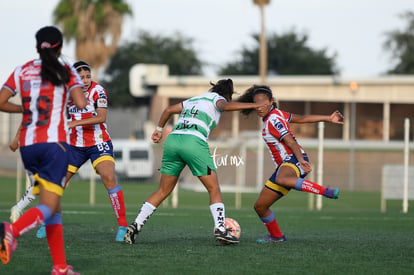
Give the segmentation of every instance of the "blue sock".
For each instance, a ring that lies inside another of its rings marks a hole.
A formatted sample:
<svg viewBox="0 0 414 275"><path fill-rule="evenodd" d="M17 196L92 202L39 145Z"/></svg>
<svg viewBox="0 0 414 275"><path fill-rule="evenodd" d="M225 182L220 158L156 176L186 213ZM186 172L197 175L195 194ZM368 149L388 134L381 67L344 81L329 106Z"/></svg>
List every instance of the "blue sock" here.
<svg viewBox="0 0 414 275"><path fill-rule="evenodd" d="M110 195L118 192L121 191L121 186L118 184L117 186L111 189L107 190L108 194Z"/></svg>
<svg viewBox="0 0 414 275"><path fill-rule="evenodd" d="M272 222L275 218L274 212L272 210L271 213L266 217L260 217L261 221L264 223L268 223Z"/></svg>
<svg viewBox="0 0 414 275"><path fill-rule="evenodd" d="M43 216L43 222L44 222L50 218L52 213L51 209L47 206L43 204L40 204L35 207L37 208L42 212Z"/></svg>
<svg viewBox="0 0 414 275"><path fill-rule="evenodd" d="M302 186L304 179L302 178L298 178L296 182L295 189L299 191L302 191Z"/></svg>
<svg viewBox="0 0 414 275"><path fill-rule="evenodd" d="M62 224L62 214L60 213L55 213L55 215L44 221L46 222L43 222L47 225L54 224Z"/></svg>

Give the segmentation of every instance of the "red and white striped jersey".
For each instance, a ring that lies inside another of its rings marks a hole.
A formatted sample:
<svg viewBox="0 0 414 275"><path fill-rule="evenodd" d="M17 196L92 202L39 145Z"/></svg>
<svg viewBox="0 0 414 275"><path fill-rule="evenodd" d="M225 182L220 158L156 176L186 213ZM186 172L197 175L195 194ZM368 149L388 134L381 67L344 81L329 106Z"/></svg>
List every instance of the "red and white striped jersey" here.
<svg viewBox="0 0 414 275"><path fill-rule="evenodd" d="M107 108L108 105L106 92L102 86L92 81L91 85L88 90L84 92L87 102L87 106L83 109L78 109L71 100L68 105L68 111L72 120L81 120L96 116L98 108ZM110 136L107 130L107 123L101 123L99 124L78 126L70 129L70 143L72 146L83 147L90 147L110 140Z"/></svg>
<svg viewBox="0 0 414 275"><path fill-rule="evenodd" d="M293 139L297 140L293 135L290 129L289 124L293 114L277 109L273 109L267 116L263 118L263 122L262 136L269 150L275 164L276 168L281 164L286 157L293 154L290 148L283 142L283 138L287 135L291 135ZM298 144L302 152L305 153L302 147Z"/></svg>
<svg viewBox="0 0 414 275"><path fill-rule="evenodd" d="M69 91L76 86L84 86L77 72L69 64L64 64L71 72L70 82L65 85L55 86L49 82L42 82L41 77L41 59L36 59L16 68L7 80L3 87L7 88L15 95L20 93L23 107L23 115L22 126L20 134L20 147L26 146L38 143L68 142L67 133L66 104L69 97Z"/></svg>

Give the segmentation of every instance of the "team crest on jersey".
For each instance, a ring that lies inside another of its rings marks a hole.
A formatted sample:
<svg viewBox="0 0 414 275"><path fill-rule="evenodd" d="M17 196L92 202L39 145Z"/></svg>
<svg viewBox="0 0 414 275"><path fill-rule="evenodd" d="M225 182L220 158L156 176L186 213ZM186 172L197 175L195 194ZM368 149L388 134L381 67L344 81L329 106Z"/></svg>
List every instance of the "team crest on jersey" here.
<svg viewBox="0 0 414 275"><path fill-rule="evenodd" d="M23 84L23 91L29 91L31 87L31 85L30 81L24 81Z"/></svg>
<svg viewBox="0 0 414 275"><path fill-rule="evenodd" d="M89 96L89 92L84 92L85 97L88 98Z"/></svg>
<svg viewBox="0 0 414 275"><path fill-rule="evenodd" d="M104 98L99 98L97 101L97 107L104 108L108 107L107 106L107 100Z"/></svg>

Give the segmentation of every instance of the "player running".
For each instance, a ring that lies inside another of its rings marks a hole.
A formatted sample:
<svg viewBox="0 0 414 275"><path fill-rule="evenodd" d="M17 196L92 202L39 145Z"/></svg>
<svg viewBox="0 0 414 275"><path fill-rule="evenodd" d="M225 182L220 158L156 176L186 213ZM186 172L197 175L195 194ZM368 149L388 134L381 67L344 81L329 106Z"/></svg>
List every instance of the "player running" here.
<svg viewBox="0 0 414 275"><path fill-rule="evenodd" d="M215 225L214 235L217 241L227 244L239 243L238 239L231 235L225 228L225 208L223 203L214 163L207 142L210 132L218 125L222 111L232 111L250 108L256 108L264 103L246 103L230 102L234 91L232 79L222 79L215 84L211 83L212 87L208 92L199 96L193 97L178 104L167 107L163 112L156 128L152 135L153 142L159 143L163 136L163 128L173 114L180 114L178 121L165 141L161 169L161 180L159 188L146 199L134 221L130 224L124 238L126 243L133 244L137 235L142 229L144 225L160 204L172 191L177 183L178 177L187 164L194 176L198 177L209 193L210 201L210 209Z"/></svg>
<svg viewBox="0 0 414 275"><path fill-rule="evenodd" d="M68 163L68 153L67 132L66 105L70 94L76 107L82 110L87 104L81 88L83 85L77 73L70 65L62 63L58 59L61 53L63 39L62 34L57 28L49 26L40 29L36 34L36 47L40 57L16 68L0 91L0 111L16 113L23 112L20 134L20 151L25 169L34 182L33 193L39 195L39 204L31 208L12 224L6 222L0 223L0 258L3 264L8 264L17 246L17 238L44 222L46 226L47 238L53 263L52 274L80 274L74 272L72 267L66 263L62 225L61 200L64 191L66 174ZM9 102L10 97L20 93L22 106Z"/></svg>
<svg viewBox="0 0 414 275"><path fill-rule="evenodd" d="M305 151L297 142L290 129L289 123L312 123L322 121L330 122L338 124L342 124L343 115L338 111L333 112L330 116L316 115L308 115L302 116L283 111L277 108L276 103L273 98L271 89L267 86L252 85L239 99L240 102L246 102L267 103L262 107L256 108L257 115L263 118L263 123L262 136L268 148L275 165L275 171L266 182L257 200L254 205L254 209L270 234L257 240L258 243L277 242L283 242L287 240L281 231L276 221L274 213L270 208L273 204L288 193L290 189L322 195L328 198L337 199L339 194L339 189L326 188L310 181L304 179L311 169L308 157ZM241 112L248 115L252 110L246 110Z"/></svg>
<svg viewBox="0 0 414 275"><path fill-rule="evenodd" d="M69 122L70 134L69 132L70 140L69 163L67 175L67 185L71 178L79 169L84 163L90 160L94 168L101 178L104 185L107 190L118 224L118 229L115 240L119 242L123 242L123 238L126 232L127 224L125 213L124 196L121 187L117 182L115 174L115 163L113 155L113 146L108 132L106 123L107 103L107 96L106 92L102 86L92 80L90 67L85 61L79 61L72 64L79 74L84 85L84 93L87 99L87 104L86 108L80 109L70 100L68 104L68 111L71 118ZM26 192L21 199L11 210L11 219L14 219L20 215L25 207L34 199L30 192ZM36 233L37 238L42 238L46 237L44 225Z"/></svg>

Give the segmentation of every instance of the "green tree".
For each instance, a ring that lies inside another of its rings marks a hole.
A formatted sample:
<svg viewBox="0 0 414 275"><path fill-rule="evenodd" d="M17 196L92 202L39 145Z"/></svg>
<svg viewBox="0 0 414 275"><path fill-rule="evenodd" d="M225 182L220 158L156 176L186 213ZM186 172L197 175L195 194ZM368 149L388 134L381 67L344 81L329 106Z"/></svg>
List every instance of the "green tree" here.
<svg viewBox="0 0 414 275"><path fill-rule="evenodd" d="M414 74L414 12L409 12L402 13L399 18L407 20L407 24L405 29L403 31L397 30L390 31L386 33L387 38L383 45L384 49L391 52L392 60L396 61L396 65L391 69L386 72L389 74Z"/></svg>
<svg viewBox="0 0 414 275"><path fill-rule="evenodd" d="M200 75L202 72L202 62L201 62L192 46L193 40L185 37L178 33L171 37L155 35L149 33L144 31L139 33L136 40L125 44L118 48L115 54L110 60L104 75L105 77L102 83L106 89L111 99L112 106L126 106L134 104L145 103L145 99L137 99L130 95L129 88L129 71L132 66L139 63L146 64L165 64L169 66L169 73L172 75Z"/></svg>
<svg viewBox="0 0 414 275"><path fill-rule="evenodd" d="M336 54L329 56L326 49L316 50L308 46L308 34L298 34L291 31L281 35L273 33L268 37L267 42L268 56L267 54L268 70L268 74L287 75L330 75L338 73L335 60ZM257 75L259 70L259 57L260 39L258 34L251 35L255 42L251 48L243 47L240 53L240 59L225 65L219 70L219 74L226 75Z"/></svg>
<svg viewBox="0 0 414 275"><path fill-rule="evenodd" d="M121 34L123 16L132 14L130 7L122 0L60 0L53 12L54 23L62 27L62 31L65 38L69 40L74 40L76 44L76 59L87 61L96 73L98 68L105 65L110 56L115 53Z"/></svg>

